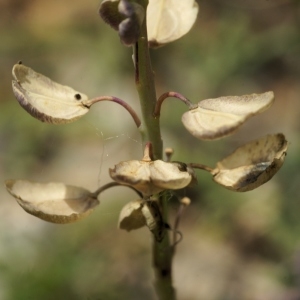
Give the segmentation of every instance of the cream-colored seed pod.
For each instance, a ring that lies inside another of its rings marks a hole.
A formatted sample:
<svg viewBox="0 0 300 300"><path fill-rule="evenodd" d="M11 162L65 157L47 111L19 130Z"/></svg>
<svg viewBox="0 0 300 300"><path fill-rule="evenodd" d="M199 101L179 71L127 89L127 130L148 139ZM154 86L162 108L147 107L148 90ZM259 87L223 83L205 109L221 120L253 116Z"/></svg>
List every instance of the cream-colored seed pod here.
<svg viewBox="0 0 300 300"><path fill-rule="evenodd" d="M87 190L82 188L63 184L64 183L40 183L23 180L7 180L5 183L8 191L17 201L20 206L27 212L39 218L49 222L62 224L75 222L90 214L99 203L98 199L91 193Z"/></svg>
<svg viewBox="0 0 300 300"><path fill-rule="evenodd" d="M193 0L186 0L182 1L174 0L150 0L147 9L147 23L148 39L151 47L157 47L171 42L178 39L187 33L192 27L196 20L199 8L197 3Z"/></svg>
<svg viewBox="0 0 300 300"><path fill-rule="evenodd" d="M255 189L271 179L281 167L285 158L288 145L283 134L277 134L275 135L269 135L260 139L251 142L238 148L230 155L221 161L217 163L217 167L212 172L215 182L231 190L243 192Z"/></svg>
<svg viewBox="0 0 300 300"><path fill-rule="evenodd" d="M62 85L53 81L47 77L34 71L34 70L21 64L16 64L13 68L12 73L15 80L12 81L12 86L14 94L19 103L27 112L40 121L53 124L62 124L71 122L76 120L87 113L89 109L84 102L88 101L88 97L84 94L77 91L70 87Z"/></svg>
<svg viewBox="0 0 300 300"><path fill-rule="evenodd" d="M233 133L249 118L264 111L271 106L274 100L274 93L270 91L262 94L255 94L240 96L230 96L204 100L199 102L197 107L190 110L182 115L182 120L183 124L190 133L197 138L205 140L213 140L218 139Z"/></svg>
<svg viewBox="0 0 300 300"><path fill-rule="evenodd" d="M164 190L171 189L175 190L183 188L187 186L191 183L195 176L192 169L186 167L186 165L182 163L172 162L165 162L161 160L150 161L143 161L133 160L131 161L126 161L118 163L113 169L109 169L109 172L112 179L122 184L129 185L141 192L145 196L150 196L158 193Z"/></svg>
<svg viewBox="0 0 300 300"><path fill-rule="evenodd" d="M167 163L161 160L157 160L152 162L149 166L151 174L151 178L154 185L158 186L165 189L180 189L185 187L189 185L192 179L192 176L189 172L185 164L181 163Z"/></svg>
<svg viewBox="0 0 300 300"><path fill-rule="evenodd" d="M119 218L118 227L125 230L129 231L133 230L138 229L146 225L146 221L142 211L143 204L145 201L141 199L140 199L129 202L122 209L120 213Z"/></svg>

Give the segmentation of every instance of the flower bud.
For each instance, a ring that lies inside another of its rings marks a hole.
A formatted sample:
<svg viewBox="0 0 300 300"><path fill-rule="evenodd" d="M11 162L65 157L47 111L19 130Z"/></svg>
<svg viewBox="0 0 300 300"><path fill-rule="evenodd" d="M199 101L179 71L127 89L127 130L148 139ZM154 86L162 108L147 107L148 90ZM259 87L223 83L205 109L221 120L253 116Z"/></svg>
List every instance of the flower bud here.
<svg viewBox="0 0 300 300"><path fill-rule="evenodd" d="M138 39L140 35L140 28L145 16L145 12L142 6L137 3L126 0L104 0L100 6L99 13L103 20L113 28L118 31L121 40L124 45L129 46L133 45Z"/></svg>

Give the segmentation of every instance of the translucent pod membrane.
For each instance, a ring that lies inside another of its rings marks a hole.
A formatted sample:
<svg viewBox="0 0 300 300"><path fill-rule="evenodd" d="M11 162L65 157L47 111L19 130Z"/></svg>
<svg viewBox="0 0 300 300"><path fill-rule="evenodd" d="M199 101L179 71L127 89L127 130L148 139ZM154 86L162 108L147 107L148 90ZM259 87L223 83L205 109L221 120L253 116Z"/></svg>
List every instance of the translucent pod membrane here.
<svg viewBox="0 0 300 300"><path fill-rule="evenodd" d="M158 47L171 42L180 38L189 32L196 20L198 13L199 8L197 3L193 0L186 0L182 1L174 0L150 0L147 9L147 23L148 37L149 43L151 47Z"/></svg>
<svg viewBox="0 0 300 300"><path fill-rule="evenodd" d="M88 101L88 97L84 94L75 90L72 88L55 82L43 75L36 72L30 68L20 64L15 64L12 72L14 79L12 82L12 86L14 94L20 105L30 114L35 118L43 122L54 124L60 124L69 123L76 120L87 113L89 109L84 102Z"/></svg>
<svg viewBox="0 0 300 300"><path fill-rule="evenodd" d="M271 106L274 100L274 93L270 91L262 94L255 94L239 96L230 96L213 99L207 99L199 102L196 108L192 108L182 116L182 121L187 130L196 138L206 140L215 140L224 137L233 133L249 118L262 112Z"/></svg>
<svg viewBox="0 0 300 300"><path fill-rule="evenodd" d="M288 146L286 141L284 135L279 133L275 135L269 135L246 144L236 149L233 153L222 160L223 161L218 162L216 167L212 172L215 182L231 190L243 192L252 190L260 186L268 181L276 174L283 164Z"/></svg>
<svg viewBox="0 0 300 300"><path fill-rule="evenodd" d="M156 200L149 200L139 199L130 202L125 205L120 212L118 225L119 229L122 229L128 231L135 230L147 226L149 230L153 233L157 241L161 241L165 233L165 226L160 210L159 206Z"/></svg>
<svg viewBox="0 0 300 300"><path fill-rule="evenodd" d="M189 185L193 180L195 178L194 171L183 163L175 162L165 162L160 160L150 161L143 161L134 160L130 161L125 161L118 164L112 169L109 170L111 178L117 182L134 187L136 189L146 196L150 196L158 193L164 190L173 189L171 190L181 189Z"/></svg>
<svg viewBox="0 0 300 300"><path fill-rule="evenodd" d="M83 188L64 184L65 183L40 183L23 180L7 180L5 183L8 191L17 201L18 203L26 212L46 221L63 224L67 223L71 223L81 219L89 215L99 203L96 197L89 191Z"/></svg>

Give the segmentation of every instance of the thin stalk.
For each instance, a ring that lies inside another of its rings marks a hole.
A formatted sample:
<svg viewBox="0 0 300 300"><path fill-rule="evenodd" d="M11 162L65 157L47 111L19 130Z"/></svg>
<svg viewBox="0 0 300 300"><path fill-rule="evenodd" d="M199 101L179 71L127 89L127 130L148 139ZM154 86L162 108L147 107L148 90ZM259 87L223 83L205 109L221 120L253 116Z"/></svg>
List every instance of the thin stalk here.
<svg viewBox="0 0 300 300"><path fill-rule="evenodd" d="M96 197L98 197L101 193L110 188L118 186L127 187L131 189L136 192L141 199L143 198L143 195L138 191L132 187L130 186L124 185L120 183L116 182L111 182L109 183L108 183L100 187L93 193L91 194L94 195Z"/></svg>
<svg viewBox="0 0 300 300"><path fill-rule="evenodd" d="M205 165L197 163L189 163L188 165L193 168L195 169L199 169L207 171L211 173L214 169Z"/></svg>
<svg viewBox="0 0 300 300"><path fill-rule="evenodd" d="M186 207L190 205L191 200L187 197L185 197L180 200L180 205L175 218L173 232L173 243L174 253L175 251L175 247L182 239L182 235L179 230L178 230L181 217ZM180 235L180 239L178 241L177 237L178 233Z"/></svg>
<svg viewBox="0 0 300 300"><path fill-rule="evenodd" d="M114 102L122 106L129 112L133 119L137 127L139 128L141 124L141 122L138 116L132 107L127 103L123 100L119 98L112 96L101 96L89 100L85 103L83 104L88 107L89 107L98 102L105 101L109 101Z"/></svg>
<svg viewBox="0 0 300 300"><path fill-rule="evenodd" d="M146 18L142 24L140 37L134 47L133 52L135 71L135 78L136 86L139 96L142 114L142 124L141 132L144 145L148 142L152 143L152 148L154 159L162 159L163 147L160 128L159 118L155 118L153 115L156 103L156 93L154 79L149 52L147 36ZM176 298L174 289L172 285L172 266L173 250L170 244L170 240L167 229L163 227L163 234L164 238L160 241L156 241L153 234L153 246L152 250L154 274L155 274L155 283L154 283L157 295L160 300L175 300ZM167 224L168 222L168 207L166 199L162 195L158 200L163 220ZM140 4L146 9L148 1L144 0L140 0Z"/></svg>
<svg viewBox="0 0 300 300"><path fill-rule="evenodd" d="M158 117L160 116L161 106L165 99L172 97L176 98L180 100L190 108L188 109L193 109L197 104L196 105L194 104L189 100L185 97L179 93L170 91L171 92L167 92L161 95L157 101L154 112L154 117Z"/></svg>

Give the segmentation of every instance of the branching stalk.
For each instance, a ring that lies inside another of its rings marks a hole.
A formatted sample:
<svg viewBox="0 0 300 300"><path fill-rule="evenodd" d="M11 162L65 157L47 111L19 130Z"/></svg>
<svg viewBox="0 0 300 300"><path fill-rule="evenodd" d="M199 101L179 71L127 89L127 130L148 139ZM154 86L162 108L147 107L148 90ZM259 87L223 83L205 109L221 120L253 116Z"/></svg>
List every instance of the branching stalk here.
<svg viewBox="0 0 300 300"><path fill-rule="evenodd" d="M194 104L189 100L185 97L179 93L170 91L171 92L167 92L161 95L157 101L154 112L154 117L159 117L160 115L161 107L164 100L170 97L172 97L176 98L180 100L190 108L188 109L191 109L195 107L195 104ZM197 107L197 104L196 105Z"/></svg>
<svg viewBox="0 0 300 300"><path fill-rule="evenodd" d="M142 25L140 37L135 45L133 50L134 54L133 55L135 70L135 78L136 86L139 96L142 113L142 121L141 132L143 139L143 143L151 142L154 159L162 159L162 150L163 146L161 136L159 118L155 118L153 114L155 109L156 101L156 93L154 79L149 52L147 36L146 19L145 19ZM155 286L156 292L160 300L175 300L175 291L172 285L172 264L173 250L170 244L170 240L167 229L163 228L164 232L163 234L164 238L159 242L153 237L153 265L155 276ZM167 202L162 195L158 200L164 223L168 224L168 209ZM148 1L139 1L146 11Z"/></svg>
<svg viewBox="0 0 300 300"><path fill-rule="evenodd" d="M133 119L137 127L139 128L141 124L141 122L138 116L132 107L127 103L123 100L119 98L112 96L101 96L89 100L87 101L86 106L90 107L92 105L98 102L105 101L111 101L116 103L122 106L129 112Z"/></svg>
<svg viewBox="0 0 300 300"><path fill-rule="evenodd" d="M141 199L143 198L143 195L138 191L131 186L124 185L120 183L116 182L111 182L109 183L108 183L102 186L96 190L93 194L95 197L98 197L101 193L110 188L118 186L127 187L131 189L136 192Z"/></svg>
<svg viewBox="0 0 300 300"><path fill-rule="evenodd" d="M182 239L182 235L179 230L178 230L181 217L186 207L190 205L191 200L187 197L185 197L180 200L180 205L177 212L174 223L173 234L173 243L174 253L175 251L175 247ZM178 234L180 235L180 239L177 238Z"/></svg>
<svg viewBox="0 0 300 300"><path fill-rule="evenodd" d="M195 169L199 169L207 171L211 173L214 169L205 165L197 163L189 163L188 165L193 168Z"/></svg>

